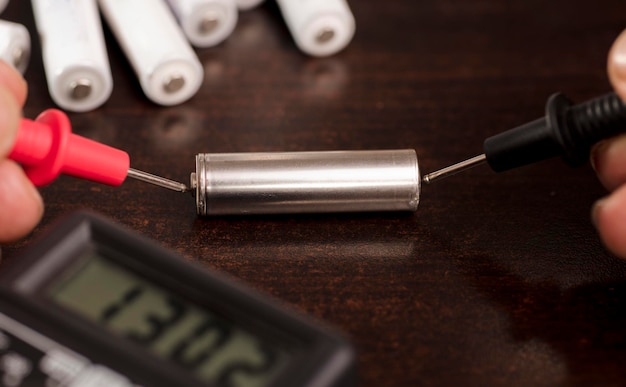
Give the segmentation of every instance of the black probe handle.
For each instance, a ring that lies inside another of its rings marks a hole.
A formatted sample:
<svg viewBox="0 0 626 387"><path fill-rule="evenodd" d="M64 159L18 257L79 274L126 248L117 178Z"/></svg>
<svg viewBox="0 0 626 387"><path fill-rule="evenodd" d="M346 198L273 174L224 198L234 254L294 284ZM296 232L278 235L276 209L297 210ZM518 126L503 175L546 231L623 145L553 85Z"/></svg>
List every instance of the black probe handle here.
<svg viewBox="0 0 626 387"><path fill-rule="evenodd" d="M614 93L607 94L576 105L572 104L568 98L562 93L556 93L549 98L546 105L546 113L544 117L486 139L484 143L484 151L487 162L494 171L499 172L539 161L559 155L569 166L579 166L588 160L592 146L601 140L626 132L626 107L619 97Z"/></svg>

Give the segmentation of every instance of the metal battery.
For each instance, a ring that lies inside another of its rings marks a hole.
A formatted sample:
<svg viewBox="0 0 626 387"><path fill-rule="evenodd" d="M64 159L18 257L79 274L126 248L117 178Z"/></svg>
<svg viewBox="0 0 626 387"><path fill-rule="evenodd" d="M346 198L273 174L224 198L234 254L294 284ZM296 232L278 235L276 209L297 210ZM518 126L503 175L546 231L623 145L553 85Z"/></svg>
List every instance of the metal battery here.
<svg viewBox="0 0 626 387"><path fill-rule="evenodd" d="M418 206L421 182L416 152L411 149L400 150L348 151L256 153L198 154L196 158L196 172L191 174L191 188L195 191L197 211L200 216L215 215L303 213L381 211L415 211Z"/></svg>

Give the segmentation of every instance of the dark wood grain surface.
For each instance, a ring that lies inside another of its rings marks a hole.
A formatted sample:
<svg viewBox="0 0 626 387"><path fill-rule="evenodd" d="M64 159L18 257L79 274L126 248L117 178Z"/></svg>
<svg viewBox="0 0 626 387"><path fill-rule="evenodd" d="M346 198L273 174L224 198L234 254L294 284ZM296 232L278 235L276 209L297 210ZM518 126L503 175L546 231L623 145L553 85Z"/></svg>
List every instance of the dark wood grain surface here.
<svg viewBox="0 0 626 387"><path fill-rule="evenodd" d="M420 207L415 214L386 213L197 218L193 198L131 180L116 189L64 176L41 190L47 209L41 225L26 239L2 247L5 266L57 217L83 207L95 210L212 269L223 271L343 331L357 347L360 386L617 386L626 384L626 264L605 251L590 221L590 205L605 194L589 166L570 170L557 159L499 174L483 166L423 188ZM107 31L108 46L115 85L111 100L94 112L70 115L75 132L130 152L133 167L187 182L198 152L282 151L416 148L424 173L481 153L485 137L541 116L546 98L555 91L564 91L576 102L610 91L605 69L610 43L626 25L626 3L619 0L578 1L418 0L357 0L350 2L357 22L357 34L346 51L325 59L308 58L297 50L273 1L242 15L234 34L221 46L197 51L206 72L201 91L186 104L168 109L147 101L120 49ZM26 24L34 35L34 54L26 74L31 90L24 114L29 118L54 105L48 94L29 2L13 0L3 17Z"/></svg>

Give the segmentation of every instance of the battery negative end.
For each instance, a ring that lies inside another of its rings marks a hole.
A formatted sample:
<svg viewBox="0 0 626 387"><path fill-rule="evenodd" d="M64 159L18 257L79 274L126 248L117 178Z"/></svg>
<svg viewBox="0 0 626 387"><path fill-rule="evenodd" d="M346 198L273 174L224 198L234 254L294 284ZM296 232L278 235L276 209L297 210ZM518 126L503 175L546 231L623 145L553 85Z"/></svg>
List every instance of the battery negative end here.
<svg viewBox="0 0 626 387"><path fill-rule="evenodd" d="M169 94L173 94L179 91L184 87L185 83L185 78L180 74L173 74L164 81L163 86L163 90Z"/></svg>
<svg viewBox="0 0 626 387"><path fill-rule="evenodd" d="M218 28L220 24L220 20L219 15L214 12L208 12L203 16L198 25L198 33L202 35L206 35L212 33Z"/></svg>
<svg viewBox="0 0 626 387"><path fill-rule="evenodd" d="M335 36L335 30L329 27L325 27L318 32L315 38L316 42L320 44L323 44L328 42L332 40Z"/></svg>
<svg viewBox="0 0 626 387"><path fill-rule="evenodd" d="M91 94L93 87L91 80L84 78L80 78L70 83L69 88L69 96L71 99L76 101L83 100L89 97Z"/></svg>

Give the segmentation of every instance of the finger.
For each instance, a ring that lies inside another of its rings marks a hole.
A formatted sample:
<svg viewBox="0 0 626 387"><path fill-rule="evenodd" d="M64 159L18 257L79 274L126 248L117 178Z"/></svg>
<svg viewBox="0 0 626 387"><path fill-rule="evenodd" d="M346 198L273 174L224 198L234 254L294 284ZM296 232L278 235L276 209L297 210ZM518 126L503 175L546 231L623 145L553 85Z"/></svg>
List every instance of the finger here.
<svg viewBox="0 0 626 387"><path fill-rule="evenodd" d="M592 151L591 160L592 164L598 175L599 180L607 189L612 190L623 184L626 184L626 135L622 135L615 138L601 142L594 147Z"/></svg>
<svg viewBox="0 0 626 387"><path fill-rule="evenodd" d="M610 81L616 92L620 96L622 100L626 101L626 30L624 30L615 41L609 53L607 64L607 69Z"/></svg>
<svg viewBox="0 0 626 387"><path fill-rule="evenodd" d="M15 240L25 235L32 230L42 217L43 213L43 204L42 199L38 192L25 175L22 169L15 163L9 160L1 160L0 166L0 242L6 242Z"/></svg>
<svg viewBox="0 0 626 387"><path fill-rule="evenodd" d="M620 257L626 259L626 185L623 185L608 197L599 201L594 207L592 217L606 247L615 254Z"/></svg>
<svg viewBox="0 0 626 387"><path fill-rule="evenodd" d="M27 97L27 84L21 74L13 67L0 59L0 84L8 88L11 93L14 97L20 107L23 107Z"/></svg>
<svg viewBox="0 0 626 387"><path fill-rule="evenodd" d="M21 116L21 110L11 92L7 88L0 85L0 159L4 158L9 153L12 148L18 128Z"/></svg>

